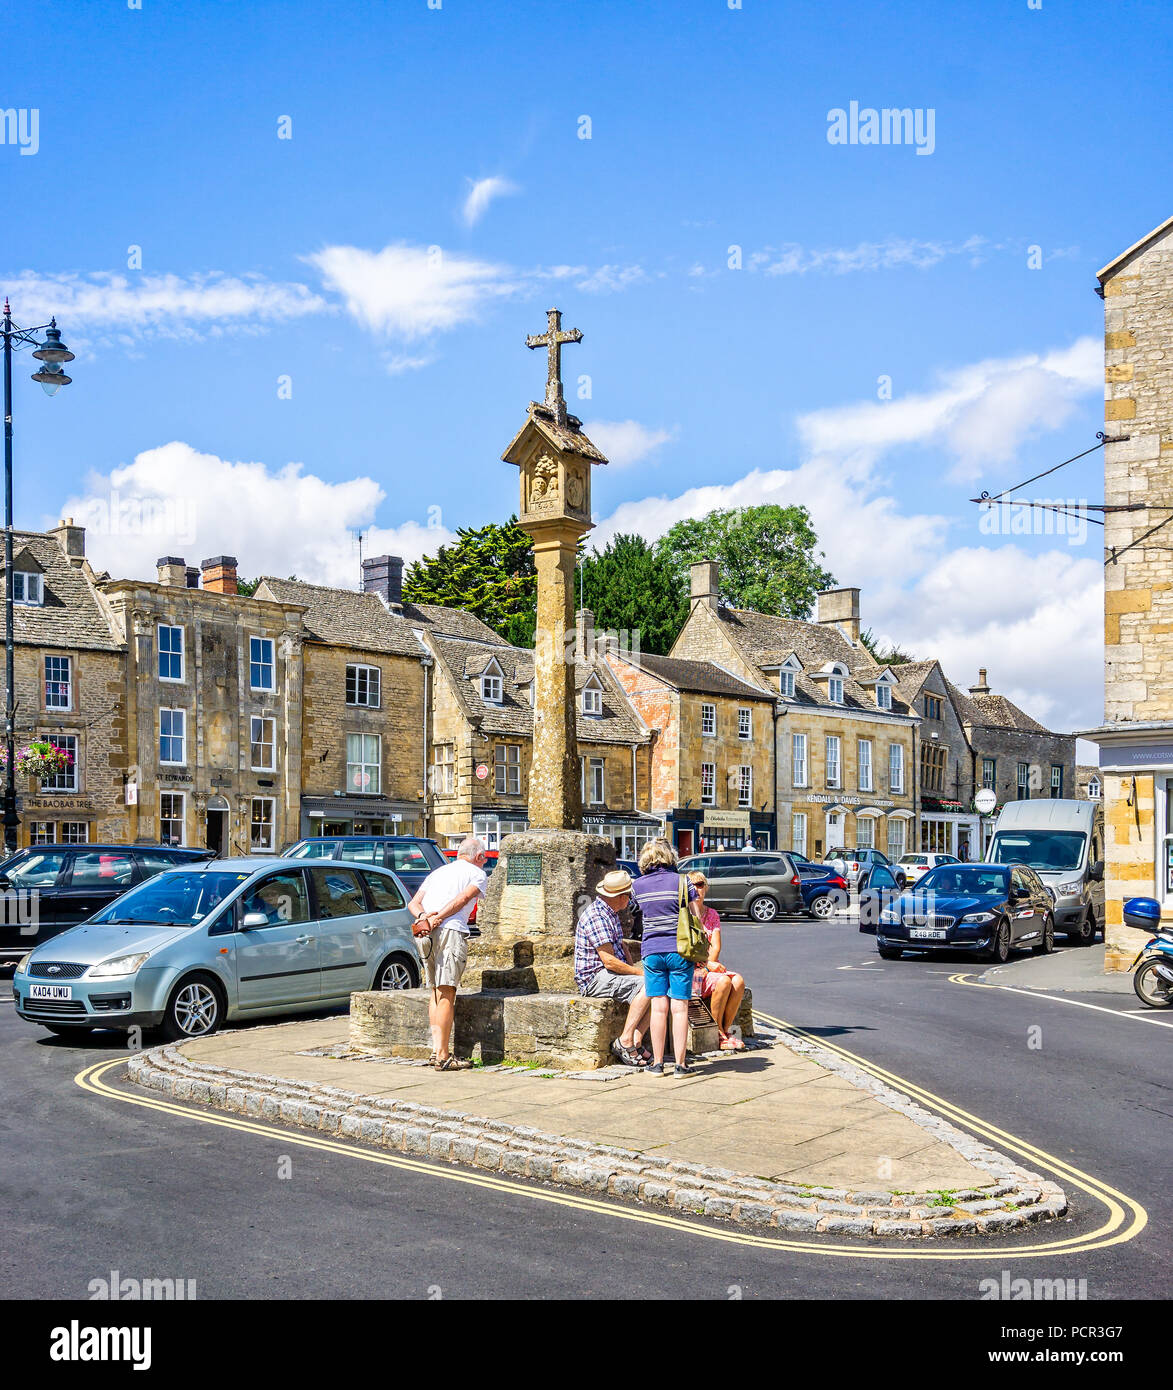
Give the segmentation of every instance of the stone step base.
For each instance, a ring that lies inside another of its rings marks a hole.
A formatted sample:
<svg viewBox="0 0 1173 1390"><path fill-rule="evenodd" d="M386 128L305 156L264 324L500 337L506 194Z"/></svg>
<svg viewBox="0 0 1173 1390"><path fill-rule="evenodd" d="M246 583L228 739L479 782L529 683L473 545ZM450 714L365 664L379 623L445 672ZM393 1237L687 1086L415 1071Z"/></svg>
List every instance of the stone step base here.
<svg viewBox="0 0 1173 1390"><path fill-rule="evenodd" d="M574 993L485 991L457 994L453 1046L458 1057L474 1057L489 1065L511 1060L566 1071L590 1070L612 1064L611 1043L620 1033L628 1007L616 1000L584 998ZM427 1018L430 990L356 992L351 997L349 1042L353 1048L374 1055L425 1058L432 1052ZM700 1053L714 1050L718 1044L716 1028L709 1025L690 1027L689 1050ZM750 994L748 990L737 1020L745 1037L753 1034Z"/></svg>

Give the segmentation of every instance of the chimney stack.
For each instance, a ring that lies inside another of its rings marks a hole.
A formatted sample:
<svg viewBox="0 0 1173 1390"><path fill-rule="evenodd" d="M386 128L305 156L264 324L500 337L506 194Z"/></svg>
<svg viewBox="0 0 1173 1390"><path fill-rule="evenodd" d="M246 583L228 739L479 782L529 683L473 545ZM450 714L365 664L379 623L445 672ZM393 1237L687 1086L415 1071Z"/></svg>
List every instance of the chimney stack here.
<svg viewBox="0 0 1173 1390"><path fill-rule="evenodd" d="M576 635L575 654L577 660L590 661L597 653L595 643L595 614L590 610L583 608L576 611Z"/></svg>
<svg viewBox="0 0 1173 1390"><path fill-rule="evenodd" d="M202 588L207 591L228 595L237 595L237 561L235 557L224 555L202 560L201 567L203 581Z"/></svg>
<svg viewBox="0 0 1173 1390"><path fill-rule="evenodd" d="M694 563L690 566L690 603L693 608L699 603L703 603L715 612L718 607L719 585L719 566L717 562L707 560Z"/></svg>
<svg viewBox="0 0 1173 1390"><path fill-rule="evenodd" d="M403 563L401 558L387 555L363 559L362 564L362 591L379 595L390 608L402 608L402 585Z"/></svg>
<svg viewBox="0 0 1173 1390"><path fill-rule="evenodd" d="M987 695L991 692L987 677L987 668L979 668L978 684L969 687L969 693L976 696Z"/></svg>
<svg viewBox="0 0 1173 1390"><path fill-rule="evenodd" d="M156 560L158 583L163 586L172 587L187 587L185 563L183 557L163 556Z"/></svg>
<svg viewBox="0 0 1173 1390"><path fill-rule="evenodd" d="M48 533L56 538L65 555L73 559L82 559L85 555L85 528L74 524L73 517L60 520L55 528Z"/></svg>
<svg viewBox="0 0 1173 1390"><path fill-rule="evenodd" d="M858 644L860 635L860 590L856 586L819 592L816 599L816 623L821 625L836 626L845 630L853 644Z"/></svg>
<svg viewBox="0 0 1173 1390"><path fill-rule="evenodd" d="M198 589L200 572L198 567L194 566L188 566L185 571L186 587L190 589Z"/></svg>

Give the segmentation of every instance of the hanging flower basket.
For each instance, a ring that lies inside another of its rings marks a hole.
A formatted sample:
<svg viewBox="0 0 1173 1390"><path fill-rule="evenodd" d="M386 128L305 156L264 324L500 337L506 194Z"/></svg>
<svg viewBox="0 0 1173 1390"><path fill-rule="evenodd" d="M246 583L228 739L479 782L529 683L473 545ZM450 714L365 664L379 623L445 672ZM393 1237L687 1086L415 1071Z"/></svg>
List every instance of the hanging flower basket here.
<svg viewBox="0 0 1173 1390"><path fill-rule="evenodd" d="M48 780L68 771L73 763L73 754L47 741L35 741L16 750L16 767L20 773L42 780Z"/></svg>

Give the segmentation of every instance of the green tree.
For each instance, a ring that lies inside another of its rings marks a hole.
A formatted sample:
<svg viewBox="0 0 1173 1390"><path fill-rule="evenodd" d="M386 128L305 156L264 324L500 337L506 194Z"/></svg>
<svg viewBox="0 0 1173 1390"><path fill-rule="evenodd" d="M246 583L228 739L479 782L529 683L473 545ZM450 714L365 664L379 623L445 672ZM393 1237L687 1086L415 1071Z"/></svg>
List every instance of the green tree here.
<svg viewBox="0 0 1173 1390"><path fill-rule="evenodd" d="M507 641L518 646L532 646L536 621L536 575L530 538L519 526L515 515L505 524L490 523L479 528L458 528L456 544L440 547L437 553L410 564L405 577L403 591L405 600L465 609L481 619Z"/></svg>
<svg viewBox="0 0 1173 1390"><path fill-rule="evenodd" d="M685 584L689 565L700 560L716 560L720 566L720 598L735 607L805 619L819 591L834 586L834 577L819 562L824 553L815 550L819 540L804 506L767 504L743 508L714 510L702 518L679 521L656 544L656 553L669 561Z"/></svg>
<svg viewBox="0 0 1173 1390"><path fill-rule="evenodd" d="M913 661L917 659L894 643L885 650L870 628L860 632L860 642L878 665L883 666L900 664Z"/></svg>
<svg viewBox="0 0 1173 1390"><path fill-rule="evenodd" d="M638 535L616 535L603 551L586 553L581 562L580 576L583 605L595 614L596 628L639 633L639 649L654 654L667 654L688 613L688 588L676 566Z"/></svg>

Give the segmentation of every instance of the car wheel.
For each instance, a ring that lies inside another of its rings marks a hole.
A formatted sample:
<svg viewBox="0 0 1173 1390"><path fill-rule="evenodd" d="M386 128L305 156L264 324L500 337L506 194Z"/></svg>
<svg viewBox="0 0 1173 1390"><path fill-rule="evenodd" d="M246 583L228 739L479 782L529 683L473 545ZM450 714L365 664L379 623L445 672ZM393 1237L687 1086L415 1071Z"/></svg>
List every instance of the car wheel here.
<svg viewBox="0 0 1173 1390"><path fill-rule="evenodd" d="M813 899L810 904L809 910L812 916L818 919L825 920L829 919L834 915L835 904L831 894L827 893Z"/></svg>
<svg viewBox="0 0 1173 1390"><path fill-rule="evenodd" d="M986 953L988 959L997 963L1004 963L1009 959L1010 951L1010 927L1008 922L1002 921L998 926L991 944Z"/></svg>
<svg viewBox="0 0 1173 1390"><path fill-rule="evenodd" d="M1095 919L1092 909L1088 907L1075 930L1067 931L1067 939L1073 945L1081 947L1091 946L1094 942L1096 933L1096 926Z"/></svg>
<svg viewBox="0 0 1173 1390"><path fill-rule="evenodd" d="M1169 982L1157 972L1157 967L1164 960L1152 959L1140 966L1134 976L1134 990L1138 997L1148 1006L1158 1008L1166 1008L1173 1005L1173 988Z"/></svg>
<svg viewBox="0 0 1173 1390"><path fill-rule="evenodd" d="M903 952L901 949L892 947L877 947L878 953L882 960L898 960L902 958Z"/></svg>
<svg viewBox="0 0 1173 1390"><path fill-rule="evenodd" d="M399 954L390 957L381 964L375 974L373 989L380 991L403 990L417 988L420 982L418 968L405 955Z"/></svg>
<svg viewBox="0 0 1173 1390"><path fill-rule="evenodd" d="M161 1027L162 1035L169 1041L178 1041L208 1036L217 1031L223 1021L225 1010L222 992L218 983L208 974L186 976L177 984L168 1001Z"/></svg>
<svg viewBox="0 0 1173 1390"><path fill-rule="evenodd" d="M1036 956L1049 954L1054 951L1055 943L1054 920L1049 913L1044 919L1042 940L1033 947L1033 952Z"/></svg>
<svg viewBox="0 0 1173 1390"><path fill-rule="evenodd" d="M777 919L779 912L778 904L772 897L762 894L753 898L748 905L748 914L755 921L765 923L772 922Z"/></svg>

